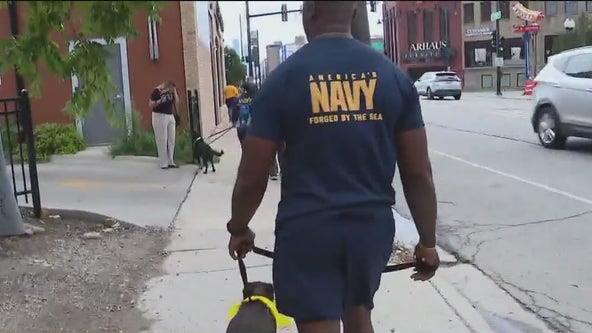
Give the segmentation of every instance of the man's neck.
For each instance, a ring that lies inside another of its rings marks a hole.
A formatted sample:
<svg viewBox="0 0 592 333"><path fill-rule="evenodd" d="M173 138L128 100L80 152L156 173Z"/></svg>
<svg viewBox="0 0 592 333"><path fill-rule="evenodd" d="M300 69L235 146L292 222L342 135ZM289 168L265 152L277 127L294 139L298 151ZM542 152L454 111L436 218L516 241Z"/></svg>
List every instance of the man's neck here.
<svg viewBox="0 0 592 333"><path fill-rule="evenodd" d="M324 32L326 33L322 33L315 36L314 39L327 38L343 37L344 38L353 38L351 34L352 33L346 32Z"/></svg>

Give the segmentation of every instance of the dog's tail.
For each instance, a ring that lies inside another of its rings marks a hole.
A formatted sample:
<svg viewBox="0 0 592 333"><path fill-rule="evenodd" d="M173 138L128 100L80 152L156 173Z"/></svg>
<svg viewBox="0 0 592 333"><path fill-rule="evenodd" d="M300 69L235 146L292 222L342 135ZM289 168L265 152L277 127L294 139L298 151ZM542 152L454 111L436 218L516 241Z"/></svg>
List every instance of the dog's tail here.
<svg viewBox="0 0 592 333"><path fill-rule="evenodd" d="M221 156L225 153L224 152L223 150L220 150L220 152L214 151L214 154L217 156Z"/></svg>

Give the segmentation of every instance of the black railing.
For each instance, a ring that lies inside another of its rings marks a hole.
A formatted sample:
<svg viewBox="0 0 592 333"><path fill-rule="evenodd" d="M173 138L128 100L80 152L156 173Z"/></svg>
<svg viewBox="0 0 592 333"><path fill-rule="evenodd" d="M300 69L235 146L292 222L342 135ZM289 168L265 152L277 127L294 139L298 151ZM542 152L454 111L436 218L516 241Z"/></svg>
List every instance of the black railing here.
<svg viewBox="0 0 592 333"><path fill-rule="evenodd" d="M39 218L41 215L41 208L35 144L31 111L29 97L27 91L23 90L18 97L0 99L0 139L2 140L7 167L11 172L13 189L15 198L24 197L26 203L32 202L35 217Z"/></svg>
<svg viewBox="0 0 592 333"><path fill-rule="evenodd" d="M200 110L199 103L199 96L197 90L187 90L187 104L188 116L191 134L193 144L199 137L202 137L201 122ZM193 156L195 161L196 157L197 156Z"/></svg>

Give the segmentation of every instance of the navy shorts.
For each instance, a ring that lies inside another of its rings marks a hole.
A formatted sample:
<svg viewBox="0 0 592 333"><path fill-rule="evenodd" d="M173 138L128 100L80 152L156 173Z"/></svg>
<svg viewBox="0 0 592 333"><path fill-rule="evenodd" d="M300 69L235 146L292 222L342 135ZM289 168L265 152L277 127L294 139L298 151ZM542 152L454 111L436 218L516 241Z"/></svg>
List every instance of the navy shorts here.
<svg viewBox="0 0 592 333"><path fill-rule="evenodd" d="M273 280L279 312L294 318L297 322L324 320L338 320L342 317L344 308L355 306L365 306L369 309L373 308L373 298L379 286L382 272L389 259L392 252L395 229L394 219L391 207L380 206L372 208L342 210L338 212L324 212L301 219L279 223L276 228L276 238L273 271Z"/></svg>

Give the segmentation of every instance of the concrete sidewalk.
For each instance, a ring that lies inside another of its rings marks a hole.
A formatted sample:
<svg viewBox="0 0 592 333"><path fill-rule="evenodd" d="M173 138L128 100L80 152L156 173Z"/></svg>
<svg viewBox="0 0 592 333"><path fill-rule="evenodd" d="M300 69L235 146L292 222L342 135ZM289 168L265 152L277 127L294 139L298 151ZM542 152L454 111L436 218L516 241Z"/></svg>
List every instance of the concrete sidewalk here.
<svg viewBox="0 0 592 333"><path fill-rule="evenodd" d="M226 314L230 307L240 299L242 285L236 263L229 258L226 247L228 239L225 225L230 215L230 199L240 155L240 150L235 134L232 130L213 145L215 149L224 149L225 153L216 173L198 175L186 200L180 210L175 223L175 230L168 248L169 255L164 264L164 275L153 279L149 282L145 293L141 296L140 305L146 316L154 321L152 326L144 332L165 333L224 332L227 323ZM445 269L429 282L412 282L409 271L385 274L376 299L376 308L373 314L376 332L418 333L451 332L455 333L476 332L483 333L494 332L477 306L469 302L467 297L459 293L450 281L465 281L468 276L463 265ZM280 193L279 182L270 181L264 200L251 225L257 235L258 247L272 248L274 240L273 231L276 208ZM271 281L271 260L252 254L246 260L250 280ZM295 332L295 326L284 331ZM443 260L454 260L445 256ZM530 332L544 332L543 329ZM509 306L508 311L516 310Z"/></svg>

